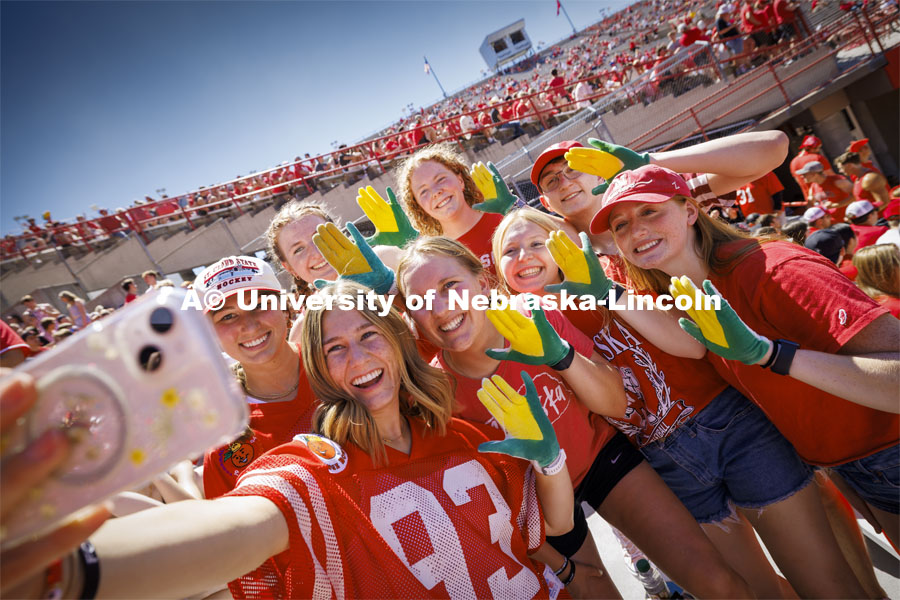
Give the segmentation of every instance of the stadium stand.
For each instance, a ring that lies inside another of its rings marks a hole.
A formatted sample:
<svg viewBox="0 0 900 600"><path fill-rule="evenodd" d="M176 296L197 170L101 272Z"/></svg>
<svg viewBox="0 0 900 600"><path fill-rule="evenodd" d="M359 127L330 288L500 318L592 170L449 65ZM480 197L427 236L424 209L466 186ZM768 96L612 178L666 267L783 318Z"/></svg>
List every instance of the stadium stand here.
<svg viewBox="0 0 900 600"><path fill-rule="evenodd" d="M883 67L890 47L896 53L897 16L889 3L855 8L844 3L803 3L792 35L787 35L777 22L763 28L742 24L740 53L721 43L715 25L727 4L645 0L450 96L355 143L318 156L297 157L265 170L168 197L150 198L93 219L81 217L72 222L27 220L25 233L0 240L0 277L5 289L0 296L0 308L7 314L18 296L65 281L95 295L142 269L184 273L224 254L255 252L264 246L257 237L276 208L292 197L325 201L344 221L354 220L364 229L367 225L353 199L356 187L370 184L380 189L393 184L391 169L420 144L452 140L474 161L493 161L520 197L533 204L538 197L526 174L536 150L563 139L602 138L640 150L670 148L757 127L770 128L779 125L773 119L794 114L804 102L840 80L856 79ZM55 303L55 291L46 298Z"/></svg>

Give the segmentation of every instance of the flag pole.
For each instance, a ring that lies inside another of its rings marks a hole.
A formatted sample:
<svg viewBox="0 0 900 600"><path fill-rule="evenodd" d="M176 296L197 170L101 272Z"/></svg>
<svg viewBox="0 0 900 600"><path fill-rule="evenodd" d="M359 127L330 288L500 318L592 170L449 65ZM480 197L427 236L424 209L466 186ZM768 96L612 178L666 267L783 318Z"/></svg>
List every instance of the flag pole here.
<svg viewBox="0 0 900 600"><path fill-rule="evenodd" d="M427 59L427 57L423 56L424 60L429 72L434 78L439 87L440 88L444 98L447 98L447 95L439 80L436 75L435 71L431 66Z"/></svg>
<svg viewBox="0 0 900 600"><path fill-rule="evenodd" d="M561 8L563 13L570 24L573 30L573 34L577 34L577 29L576 29L567 12L561 1L562 0L557 0L557 5Z"/></svg>

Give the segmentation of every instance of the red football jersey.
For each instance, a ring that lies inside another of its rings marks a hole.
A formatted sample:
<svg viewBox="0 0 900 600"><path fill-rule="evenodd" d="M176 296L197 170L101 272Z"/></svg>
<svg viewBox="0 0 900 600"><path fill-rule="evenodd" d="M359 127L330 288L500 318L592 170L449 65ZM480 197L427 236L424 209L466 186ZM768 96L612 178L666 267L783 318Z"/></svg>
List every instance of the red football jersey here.
<svg viewBox="0 0 900 600"><path fill-rule="evenodd" d="M478 453L477 446L490 438L481 426L452 419L444 436L433 435L420 420L410 419L412 446L409 456L387 447L389 464L376 467L366 453L354 445L341 446L319 435L301 435L258 460L229 495L254 495L266 497L280 508L290 529L290 549L229 585L234 597L325 598L522 598L547 597L551 594L544 577L546 567L527 556L543 543L543 520L535 490L534 472L525 461L504 455Z"/></svg>

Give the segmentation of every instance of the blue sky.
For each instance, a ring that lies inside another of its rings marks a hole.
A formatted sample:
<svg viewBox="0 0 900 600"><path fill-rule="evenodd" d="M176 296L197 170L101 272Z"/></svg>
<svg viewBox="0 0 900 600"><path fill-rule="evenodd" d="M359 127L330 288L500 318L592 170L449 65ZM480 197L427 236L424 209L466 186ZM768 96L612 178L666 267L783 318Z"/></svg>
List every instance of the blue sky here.
<svg viewBox="0 0 900 600"><path fill-rule="evenodd" d="M278 164L306 151L315 154L330 151L332 141L351 143L399 118L405 105L426 106L441 97L433 78L424 74L422 55L426 55L448 93L476 80L485 66L477 50L486 34L523 17L532 42L553 43L572 31L563 14L557 17L555 1L331 2L16 2L0 1L0 232L19 233L14 216L52 211L54 219L69 219L81 213L96 216L90 205L116 209L164 187L171 196ZM615 11L629 2L564 1L571 20L580 29L598 20L603 6Z"/></svg>

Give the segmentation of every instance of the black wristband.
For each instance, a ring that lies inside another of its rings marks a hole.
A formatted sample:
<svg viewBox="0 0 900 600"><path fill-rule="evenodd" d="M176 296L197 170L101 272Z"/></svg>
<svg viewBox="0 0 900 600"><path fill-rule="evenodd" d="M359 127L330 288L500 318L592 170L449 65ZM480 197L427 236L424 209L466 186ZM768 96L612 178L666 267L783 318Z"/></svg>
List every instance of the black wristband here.
<svg viewBox="0 0 900 600"><path fill-rule="evenodd" d="M779 348L776 359L771 363L770 370L778 375L788 375L796 352L799 347L798 343L782 339L777 340Z"/></svg>
<svg viewBox="0 0 900 600"><path fill-rule="evenodd" d="M558 362L552 365L549 365L551 368L557 371L561 371L565 370L570 367L574 359L575 353L574 347L570 343L569 349L566 355Z"/></svg>
<svg viewBox="0 0 900 600"><path fill-rule="evenodd" d="M768 359L764 364L760 365L762 369L768 369L775 361L779 353L780 349L780 340L772 340L772 350L771 354Z"/></svg>
<svg viewBox="0 0 900 600"><path fill-rule="evenodd" d="M576 564L574 560L568 561L571 566L570 574L568 576L562 583L564 586L568 586L574 579L576 570Z"/></svg>
<svg viewBox="0 0 900 600"><path fill-rule="evenodd" d="M583 509L580 503L576 501L574 506L573 517L574 525L573 529L568 532L558 536L546 536L546 541L557 551L561 554L567 557L573 556L582 546L589 533L589 529Z"/></svg>
<svg viewBox="0 0 900 600"><path fill-rule="evenodd" d="M99 585L100 575L100 562L92 542L86 541L80 545L78 552L81 564L84 579L81 593L79 597L83 600L92 600L96 597Z"/></svg>

